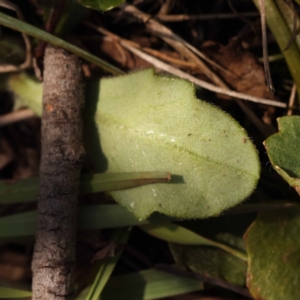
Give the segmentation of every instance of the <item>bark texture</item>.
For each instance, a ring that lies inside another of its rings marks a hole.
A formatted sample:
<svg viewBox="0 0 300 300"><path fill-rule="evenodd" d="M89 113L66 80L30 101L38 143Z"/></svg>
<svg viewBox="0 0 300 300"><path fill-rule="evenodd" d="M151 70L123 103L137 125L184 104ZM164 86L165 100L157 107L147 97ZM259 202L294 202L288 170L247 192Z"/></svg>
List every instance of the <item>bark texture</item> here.
<svg viewBox="0 0 300 300"><path fill-rule="evenodd" d="M81 168L85 154L82 143L82 111L84 103L84 88L80 60L75 56L71 55L59 48L48 46L45 53L44 66L42 133L42 151L40 169L40 176L36 241L32 265L33 277L32 291L33 295L32 299L52 300L57 299L71 299L73 292L73 272L75 261L76 232L78 191Z"/></svg>

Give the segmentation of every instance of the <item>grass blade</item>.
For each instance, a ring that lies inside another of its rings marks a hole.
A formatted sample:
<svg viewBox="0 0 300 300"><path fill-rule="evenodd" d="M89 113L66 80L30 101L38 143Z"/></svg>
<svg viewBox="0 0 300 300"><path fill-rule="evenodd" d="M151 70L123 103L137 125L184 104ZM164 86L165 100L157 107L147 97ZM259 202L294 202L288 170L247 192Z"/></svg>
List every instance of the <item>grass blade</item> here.
<svg viewBox="0 0 300 300"><path fill-rule="evenodd" d="M79 222L78 226L80 230L103 229L108 228L125 227L143 224L148 224L148 221L140 222L126 209L119 205L90 205L88 206L79 206ZM26 212L12 215L0 218L0 238L11 237L30 236L35 234L36 226L36 211ZM151 222L161 223L170 221L171 219L162 215L153 215L150 219Z"/></svg>
<svg viewBox="0 0 300 300"><path fill-rule="evenodd" d="M1 12L0 13L0 24L28 35L47 42L64 49L80 57L85 60L90 62L111 73L117 75L125 73L114 66L82 49L71 44L61 39L38 28L17 19L9 16Z"/></svg>
<svg viewBox="0 0 300 300"><path fill-rule="evenodd" d="M140 222L126 209L122 206L112 204L114 205L99 205L79 206L79 230L85 230L98 229L122 227L127 227L137 225L142 225L152 223L159 224L169 222L175 220L163 215L154 214L146 221ZM12 215L0 218L0 238L9 237L31 236L35 234L36 226L36 211L31 211ZM183 244L189 244L188 236L185 235L186 243L183 243L182 239L180 239L176 242ZM288 202L285 207L281 207L281 209L289 207L293 204ZM276 204L273 209L279 208ZM245 204L245 210L247 210L247 205ZM193 236L195 235L199 237L197 234L193 233ZM194 240L192 237L190 242ZM244 206L240 206L241 209Z"/></svg>
<svg viewBox="0 0 300 300"><path fill-rule="evenodd" d="M4 287L0 287L0 299L13 299L18 298L18 299L22 298L26 298L31 297L32 293L29 291L21 290L12 288Z"/></svg>
<svg viewBox="0 0 300 300"><path fill-rule="evenodd" d="M38 182L38 178L30 178L26 179L22 179L17 181L11 180L0 181L0 204L10 204L17 203L32 202L37 200Z"/></svg>
<svg viewBox="0 0 300 300"><path fill-rule="evenodd" d="M111 277L104 289L99 300L148 300L159 299L201 290L203 288L201 281L192 278L182 277L153 269L149 269L135 273ZM85 300L83 295L75 299L77 300ZM85 292L81 293L85 295Z"/></svg>
<svg viewBox="0 0 300 300"><path fill-rule="evenodd" d="M164 183L169 181L171 176L170 172L129 172L127 173L111 173L89 174L85 174L81 176L80 185L80 193L83 194L95 193L99 192L131 188L143 185L155 183ZM38 184L38 178L31 178L27 179L23 179L16 181L11 180L1 181L0 184L0 204L8 204L30 202L37 200Z"/></svg>
<svg viewBox="0 0 300 300"><path fill-rule="evenodd" d="M0 238L14 237L29 236L34 235L36 230L36 211L32 211L28 212L11 215L6 217L1 217L0 220Z"/></svg>
<svg viewBox="0 0 300 300"><path fill-rule="evenodd" d="M140 226L141 229L150 235L155 237L169 242L181 244L186 245L195 245L193 246L199 245L216 247L221 249L247 262L247 255L244 253L221 243L213 241L198 234L178 225L171 223L166 223L164 224L149 224Z"/></svg>
<svg viewBox="0 0 300 300"><path fill-rule="evenodd" d="M100 296L102 291L110 277L115 267L120 256L122 251L116 255L112 257L106 258L101 264L97 274L93 283L85 300L98 300ZM129 227L124 229L116 229L113 235L112 241L116 243L126 244L128 239L130 235L130 231Z"/></svg>

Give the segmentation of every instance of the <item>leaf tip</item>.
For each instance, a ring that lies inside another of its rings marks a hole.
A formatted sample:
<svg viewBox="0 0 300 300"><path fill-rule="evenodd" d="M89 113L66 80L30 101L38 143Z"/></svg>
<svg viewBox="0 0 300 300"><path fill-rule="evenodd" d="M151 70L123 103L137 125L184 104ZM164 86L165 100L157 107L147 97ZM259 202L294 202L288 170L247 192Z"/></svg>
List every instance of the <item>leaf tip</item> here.
<svg viewBox="0 0 300 300"><path fill-rule="evenodd" d="M171 172L167 172L166 176L167 182L170 182L172 178L172 173Z"/></svg>

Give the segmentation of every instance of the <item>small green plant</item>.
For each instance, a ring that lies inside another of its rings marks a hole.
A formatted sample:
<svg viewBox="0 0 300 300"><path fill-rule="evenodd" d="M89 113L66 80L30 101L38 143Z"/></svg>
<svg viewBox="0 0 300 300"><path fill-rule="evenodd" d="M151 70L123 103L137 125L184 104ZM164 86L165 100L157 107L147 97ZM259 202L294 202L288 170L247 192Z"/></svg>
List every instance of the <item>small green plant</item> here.
<svg viewBox="0 0 300 300"><path fill-rule="evenodd" d="M95 267L96 271L92 283L78 294L76 299L97 300L126 299L131 300L156 299L203 289L203 283L215 278L218 284L248 297L256 299L276 300L297 299L300 280L298 269L300 242L298 236L300 220L299 204L288 199L258 203L255 195L254 203L240 204L249 198L257 186L261 169L257 151L244 129L230 116L218 108L196 98L194 86L189 81L155 74L152 68L124 75L121 70L91 54L49 33L0 12L0 24L6 26L65 49L117 76L99 80L88 86L84 116L84 134L87 153L97 173L81 175L80 194L89 194L104 191L109 192L118 204L84 205L79 206L78 230L114 229L109 242L125 245L129 238L132 226L137 226L149 235L167 242L176 264L181 268L163 271L153 267L143 271L111 277L122 251L101 260ZM300 116L280 117L278 121L279 132L268 137L264 144L272 166L290 186L300 193L300 163L298 154L300 146ZM281 0L265 0L267 22L284 56L297 87L299 98L300 80L300 37L285 50L294 26L291 20L291 9ZM9 74L5 79L5 90L11 91L16 100L16 108L26 106L41 116L42 85L24 73ZM36 230L36 210L0 217L0 239L13 239L34 235ZM0 204L24 203L37 201L38 177L11 182L0 182ZM124 2L120 0L103 1L79 0L83 6L97 10L108 10ZM0 287L0 298L25 298L31 295L30 291ZM226 226L221 235L212 233L215 227L223 228L222 218L215 218L222 214L237 228L238 233L229 234ZM237 219L240 213L260 212L250 226ZM195 229L189 221L180 226L177 222L190 219L199 220ZM63 33L69 16L64 14L59 32ZM188 277L198 273L201 281ZM228 211L238 216L226 216ZM259 0L252 1L259 7Z"/></svg>
<svg viewBox="0 0 300 300"><path fill-rule="evenodd" d="M142 221L155 211L179 218L202 218L220 214L224 210L239 203L250 195L256 185L260 171L257 153L245 131L228 115L217 108L195 98L193 85L184 80L155 76L152 69L124 76L101 80L98 85L99 94L88 96L85 117L86 148L90 159L99 172L107 159L107 172L169 171L173 175L169 184L156 184L134 189L112 192L113 197ZM34 108L36 112L41 111L41 86L22 75L12 77L8 84L21 103ZM89 107L97 107L93 112Z"/></svg>
<svg viewBox="0 0 300 300"><path fill-rule="evenodd" d="M291 116L289 117L283 117L278 119L279 132L269 137L264 143L271 163L273 167L283 178L291 186L296 190L300 196L300 160L298 152L300 145L300 116Z"/></svg>

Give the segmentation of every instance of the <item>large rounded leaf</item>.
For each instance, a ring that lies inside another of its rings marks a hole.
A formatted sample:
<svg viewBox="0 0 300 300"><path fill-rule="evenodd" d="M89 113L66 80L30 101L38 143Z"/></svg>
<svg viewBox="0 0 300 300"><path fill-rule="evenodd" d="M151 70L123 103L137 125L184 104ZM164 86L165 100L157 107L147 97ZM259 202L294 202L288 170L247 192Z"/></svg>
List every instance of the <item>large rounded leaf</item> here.
<svg viewBox="0 0 300 300"><path fill-rule="evenodd" d="M195 87L187 81L179 79L156 76L151 69L125 76L101 80L100 91L100 100L96 109L95 120L98 126L102 149L108 161L108 172L153 171L170 171L173 175L173 179L170 184L156 184L112 193L117 202L125 206L139 218L143 219L149 216L152 212L157 211L173 216L183 218L203 218L218 214L248 197L255 187L260 174L260 167L256 151L243 128L227 114L216 107L195 98ZM96 164L97 157L93 157Z"/></svg>
<svg viewBox="0 0 300 300"><path fill-rule="evenodd" d="M245 235L245 239L249 258L248 265L247 285L254 299L275 300L292 300L300 299L300 275L299 271L300 265L300 239L299 235L300 229L300 209L295 207L278 211L261 213L256 221L250 227Z"/></svg>
<svg viewBox="0 0 300 300"><path fill-rule="evenodd" d="M88 90L89 96L86 100L85 125L85 143L89 157L98 171L103 171L107 162L109 172L169 171L173 174L171 184L156 184L112 193L116 201L129 209L140 219L144 219L155 211L182 218L203 218L219 214L224 210L237 204L250 195L255 187L259 177L260 167L256 151L243 128L227 114L213 106L196 98L194 86L187 81L174 78L167 78L154 75L153 70L146 70L141 72L114 78L103 79ZM16 75L10 78L8 85L22 103L34 108L37 113L41 110L41 90L40 85L23 76ZM103 163L103 150L107 161Z"/></svg>
<svg viewBox="0 0 300 300"><path fill-rule="evenodd" d="M177 264L183 267L186 267L190 270L196 273L204 274L213 278L220 278L225 280L231 283L242 286L245 285L246 272L247 268L247 263L219 249L212 248L208 247L194 246L189 246L177 244L170 243L169 246L172 254Z"/></svg>
<svg viewBox="0 0 300 300"><path fill-rule="evenodd" d="M279 132L272 135L264 142L270 161L275 170L292 186L295 188L300 196L300 157L299 153L300 145L300 116L289 116L287 117L283 117L278 119Z"/></svg>

